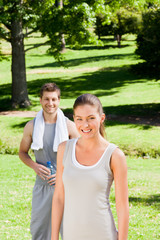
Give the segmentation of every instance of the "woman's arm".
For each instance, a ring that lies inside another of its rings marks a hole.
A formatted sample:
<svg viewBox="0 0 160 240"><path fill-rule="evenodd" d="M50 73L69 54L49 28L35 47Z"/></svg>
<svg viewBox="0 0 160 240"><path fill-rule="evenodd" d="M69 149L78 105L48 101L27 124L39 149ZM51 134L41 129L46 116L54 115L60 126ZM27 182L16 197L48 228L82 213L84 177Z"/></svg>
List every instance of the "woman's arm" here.
<svg viewBox="0 0 160 240"><path fill-rule="evenodd" d="M111 168L113 172L114 176L115 186L116 209L117 210L118 220L118 240L127 240L129 223L129 209L128 194L128 190L127 171L127 166L125 156L123 152L119 149L116 149L112 155L111 162Z"/></svg>
<svg viewBox="0 0 160 240"><path fill-rule="evenodd" d="M54 192L52 204L52 227L51 240L59 240L59 232L62 219L63 215L64 205L64 188L62 179L63 169L63 158L66 142L64 142L60 144L58 148L57 159L57 164L56 183L55 190Z"/></svg>

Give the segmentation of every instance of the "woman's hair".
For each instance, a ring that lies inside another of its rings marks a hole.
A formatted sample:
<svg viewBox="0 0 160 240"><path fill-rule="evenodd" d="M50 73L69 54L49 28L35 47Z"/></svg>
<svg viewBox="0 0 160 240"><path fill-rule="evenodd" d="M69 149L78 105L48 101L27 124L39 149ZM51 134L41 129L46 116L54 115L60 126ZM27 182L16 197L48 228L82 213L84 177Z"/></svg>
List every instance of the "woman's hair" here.
<svg viewBox="0 0 160 240"><path fill-rule="evenodd" d="M78 97L75 101L73 106L73 110L74 110L79 106L85 105L87 104L93 106L95 106L97 109L97 113L98 111L99 115L102 115L103 113L103 109L102 105L100 101L95 95L90 94L86 93L88 94L83 94ZM102 137L106 138L106 134L104 125L105 124L101 123L100 128L100 133L102 136Z"/></svg>
<svg viewBox="0 0 160 240"><path fill-rule="evenodd" d="M51 92L57 92L58 97L60 100L60 96L61 92L59 87L54 83L47 83L43 85L40 90L40 97L42 98L44 91Z"/></svg>

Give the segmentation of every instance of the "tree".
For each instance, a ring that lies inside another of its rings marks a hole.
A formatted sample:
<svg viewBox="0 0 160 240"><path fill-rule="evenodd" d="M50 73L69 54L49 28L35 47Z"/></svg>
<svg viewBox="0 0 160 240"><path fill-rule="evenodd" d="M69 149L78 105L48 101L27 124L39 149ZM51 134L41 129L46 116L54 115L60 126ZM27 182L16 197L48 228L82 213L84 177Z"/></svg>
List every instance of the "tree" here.
<svg viewBox="0 0 160 240"><path fill-rule="evenodd" d="M62 43L60 40L60 34L63 34L68 45L72 48L80 48L81 44L87 43L96 42L96 37L93 31L90 31L95 21L95 14L92 7L95 1L80 1L63 1L63 8L58 8L53 5L46 9L43 13L39 18L37 22L38 28L44 36L48 36L50 43L50 47L49 52L59 61L63 60L62 59L61 51L62 47ZM92 3L92 6L88 5Z"/></svg>
<svg viewBox="0 0 160 240"><path fill-rule="evenodd" d="M143 20L142 27L137 37L137 47L136 52L140 57L142 59L146 61L148 67L153 70L155 69L157 72L160 71L160 30L159 32L160 26L160 8L155 7L151 7L149 10L143 13Z"/></svg>
<svg viewBox="0 0 160 240"><path fill-rule="evenodd" d="M124 8L120 8L116 13L116 16L112 18L112 30L114 34L117 38L118 47L121 47L121 43L122 35L129 33L133 33L133 34L137 33L139 27L141 22L141 18L140 14L132 9L132 11Z"/></svg>
<svg viewBox="0 0 160 240"><path fill-rule="evenodd" d="M105 23L104 16L102 15L97 16L96 21L96 26L95 30L96 34L98 34L100 40L101 35L102 36L113 35L116 37L118 45L118 47L121 47L121 41L122 35L129 33L133 33L133 34L137 33L138 30L140 25L141 17L137 12L131 11L128 10L124 8L120 8L116 13L111 16L109 24L107 23Z"/></svg>
<svg viewBox="0 0 160 240"><path fill-rule="evenodd" d="M0 37L5 39L5 40L10 42L12 47L12 63L11 67L12 77L12 105L14 108L18 106L25 107L29 107L30 103L28 96L26 79L25 62L24 42L24 38L22 26L22 17L24 8L23 1L24 0L20 0L10 1L4 0L0 7L2 13L0 18L1 22L0 33Z"/></svg>
<svg viewBox="0 0 160 240"><path fill-rule="evenodd" d="M105 5L109 7L105 7L106 9L107 10L102 13L98 13L96 16L97 21L96 22L96 32L99 36L102 35L106 36L107 35L112 34L117 37L116 38L118 43L118 47L122 46L121 45L121 41L122 35L126 34L127 33L137 33L137 31L140 25L141 19L141 11L144 7L145 3L145 0L140 1L124 0L119 1L117 0L113 0L111 1L107 1L106 0Z"/></svg>
<svg viewBox="0 0 160 240"><path fill-rule="evenodd" d="M25 64L24 37L23 29L29 26L35 31L41 31L44 37L46 34L49 38L50 47L49 52L59 61L63 60L61 53L64 46L64 35L71 47L78 47L82 44L96 40L93 32L89 30L95 20L94 16L94 12L91 6L95 4L96 0L88 0L84 1L76 0L72 1L66 0L27 0L0 0L0 7L1 12L0 19L0 37L11 43L12 49L12 102L12 107L26 107L30 105L30 102L28 97L27 88Z"/></svg>
<svg viewBox="0 0 160 240"><path fill-rule="evenodd" d="M59 35L60 40L61 44L61 52L64 52L65 50L65 41L64 34L60 32ZM63 8L63 0L56 0L55 2L55 6L58 8Z"/></svg>

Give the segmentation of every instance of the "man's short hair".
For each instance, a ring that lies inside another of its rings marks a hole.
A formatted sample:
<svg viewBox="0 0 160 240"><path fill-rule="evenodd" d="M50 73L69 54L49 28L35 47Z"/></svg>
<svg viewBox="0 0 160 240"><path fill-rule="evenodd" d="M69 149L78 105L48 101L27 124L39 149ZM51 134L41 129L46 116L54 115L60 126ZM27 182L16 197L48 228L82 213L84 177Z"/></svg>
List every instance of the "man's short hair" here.
<svg viewBox="0 0 160 240"><path fill-rule="evenodd" d="M60 96L61 92L59 87L54 83L47 83L43 85L40 90L40 98L42 98L44 91L51 92L55 92L56 90L59 100L60 98Z"/></svg>

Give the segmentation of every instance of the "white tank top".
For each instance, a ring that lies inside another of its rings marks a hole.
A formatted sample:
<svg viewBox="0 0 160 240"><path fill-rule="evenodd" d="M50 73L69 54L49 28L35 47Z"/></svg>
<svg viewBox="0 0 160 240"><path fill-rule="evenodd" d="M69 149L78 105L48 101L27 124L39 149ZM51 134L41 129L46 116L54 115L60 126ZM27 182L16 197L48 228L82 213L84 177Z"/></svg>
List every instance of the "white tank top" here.
<svg viewBox="0 0 160 240"><path fill-rule="evenodd" d="M113 152L117 147L116 145L110 143L107 147L105 151L100 159L95 165L89 166L84 166L78 163L75 158L75 146L77 139L72 139L67 142L65 150L63 162L64 166L63 179L65 195L64 218L63 226L64 234L64 240L117 240L118 236L114 221L110 207L109 200L110 189L113 181L113 176L112 172L110 168L110 162L111 156ZM75 161L77 162L75 165Z"/></svg>

